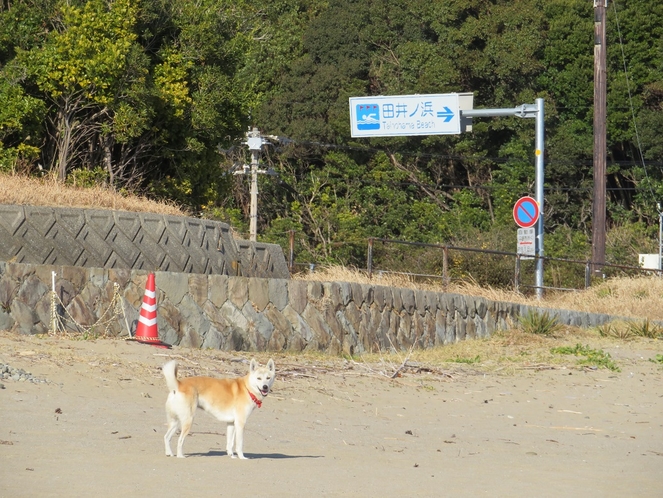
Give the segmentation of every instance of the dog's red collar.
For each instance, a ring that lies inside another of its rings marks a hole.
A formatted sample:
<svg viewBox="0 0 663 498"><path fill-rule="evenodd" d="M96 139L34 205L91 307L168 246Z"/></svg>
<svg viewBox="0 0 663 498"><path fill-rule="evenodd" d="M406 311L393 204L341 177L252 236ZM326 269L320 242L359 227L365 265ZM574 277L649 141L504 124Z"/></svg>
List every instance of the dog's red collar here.
<svg viewBox="0 0 663 498"><path fill-rule="evenodd" d="M262 403L262 401L257 398L251 391L248 391L249 394L252 400L257 406L259 408L261 407Z"/></svg>

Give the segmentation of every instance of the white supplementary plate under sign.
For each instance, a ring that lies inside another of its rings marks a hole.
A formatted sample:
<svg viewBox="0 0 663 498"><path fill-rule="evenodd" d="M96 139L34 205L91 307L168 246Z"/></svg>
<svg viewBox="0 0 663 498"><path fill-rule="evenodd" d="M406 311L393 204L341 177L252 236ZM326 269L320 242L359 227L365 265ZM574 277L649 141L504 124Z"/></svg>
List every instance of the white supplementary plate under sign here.
<svg viewBox="0 0 663 498"><path fill-rule="evenodd" d="M517 250L517 254L522 255L521 259L531 259L536 255L535 246L536 246L535 241L536 235L535 228L521 228L517 230L517 237L518 241Z"/></svg>
<svg viewBox="0 0 663 498"><path fill-rule="evenodd" d="M350 97L351 136L356 137L402 136L448 134L459 134L461 130L461 121L459 101L459 94L430 94L422 95L359 97Z"/></svg>

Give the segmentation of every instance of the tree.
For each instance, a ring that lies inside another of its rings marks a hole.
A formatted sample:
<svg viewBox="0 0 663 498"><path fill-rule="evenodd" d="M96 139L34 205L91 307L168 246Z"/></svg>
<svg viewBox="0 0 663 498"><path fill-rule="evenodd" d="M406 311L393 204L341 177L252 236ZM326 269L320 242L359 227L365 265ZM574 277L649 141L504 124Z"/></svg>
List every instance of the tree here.
<svg viewBox="0 0 663 498"><path fill-rule="evenodd" d="M66 179L67 171L76 163L89 165L94 154L90 149L98 140L107 141L117 98L122 91L123 76L126 72L130 52L137 36L132 31L136 15L136 9L130 0L90 0L81 7L71 4L62 5L59 16L52 20L52 29L42 45L18 52L18 58L24 64L40 91L44 93L55 110L50 117L49 133L53 152L50 158L50 166L57 170L61 180ZM105 165L111 169L108 144L105 148Z"/></svg>
<svg viewBox="0 0 663 498"><path fill-rule="evenodd" d="M31 163L39 156L39 148L33 144L38 144L39 132L32 124L37 121L38 117L43 114L45 108L42 101L26 95L21 86L12 81L8 70L4 70L0 76L0 169L7 171L16 171L29 172Z"/></svg>

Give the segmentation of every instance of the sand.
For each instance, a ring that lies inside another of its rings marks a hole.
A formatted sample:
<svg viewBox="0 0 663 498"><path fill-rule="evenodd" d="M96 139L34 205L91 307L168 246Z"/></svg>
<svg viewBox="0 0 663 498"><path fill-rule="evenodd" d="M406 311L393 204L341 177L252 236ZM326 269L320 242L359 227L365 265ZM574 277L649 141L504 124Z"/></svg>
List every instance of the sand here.
<svg viewBox="0 0 663 498"><path fill-rule="evenodd" d="M404 368L401 376L391 381L379 365L313 356L274 355L278 375L272 393L248 421L245 437L246 462L225 456L225 426L200 410L184 446L186 460L164 456L166 387L159 367L172 356L180 360L181 374L240 375L246 373L251 353L166 349L115 339L86 341L18 336L0 332L0 362L27 370L47 383L4 381L0 394L0 497L83 496L142 496L146 497L193 496L273 497L328 496L430 497L436 496L551 497L663 496L663 366L650 360L662 349L653 341L630 343L608 350L623 371L574 367L488 372L469 367ZM261 353L256 359L265 362L270 356Z"/></svg>

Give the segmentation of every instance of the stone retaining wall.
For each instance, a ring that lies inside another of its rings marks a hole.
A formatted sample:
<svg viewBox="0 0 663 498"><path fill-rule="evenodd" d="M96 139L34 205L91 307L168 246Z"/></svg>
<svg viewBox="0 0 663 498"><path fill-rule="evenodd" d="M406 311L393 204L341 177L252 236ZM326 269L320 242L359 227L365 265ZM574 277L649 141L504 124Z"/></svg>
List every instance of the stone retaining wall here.
<svg viewBox="0 0 663 498"><path fill-rule="evenodd" d="M159 337L166 343L199 348L260 351L315 350L334 354L408 348L413 344L419 348L427 348L471 338L486 337L499 329L508 329L518 316L536 308L463 295L342 282L316 282L163 272L155 272L157 291ZM148 271L0 263L0 329L25 334L47 333L51 319L52 271L56 272L55 283L59 315L67 318L67 327L77 332L74 322L89 328L108 315L113 296L118 292L123 311L109 323L107 332L113 336L125 336L134 331L144 294ZM603 324L611 320L610 316L563 310L546 310L564 324L589 327ZM96 334L107 333L98 325L92 331Z"/></svg>
<svg viewBox="0 0 663 498"><path fill-rule="evenodd" d="M0 260L29 264L66 265L90 268L122 268L190 273L271 278L289 278L289 270L281 247L277 245L236 240L232 237L229 225L220 222L187 217L170 216L147 213L69 208L7 205L0 205Z"/></svg>

